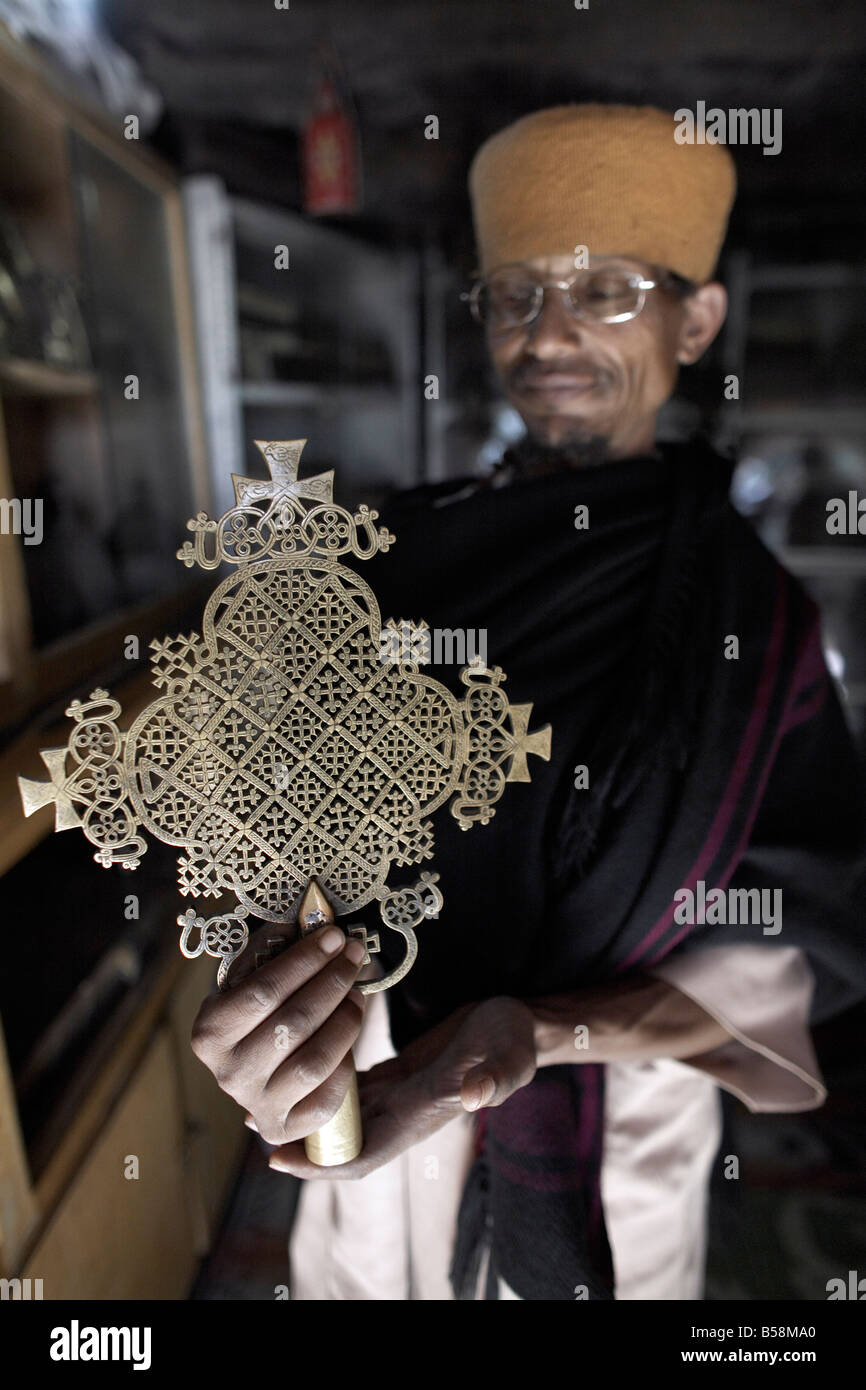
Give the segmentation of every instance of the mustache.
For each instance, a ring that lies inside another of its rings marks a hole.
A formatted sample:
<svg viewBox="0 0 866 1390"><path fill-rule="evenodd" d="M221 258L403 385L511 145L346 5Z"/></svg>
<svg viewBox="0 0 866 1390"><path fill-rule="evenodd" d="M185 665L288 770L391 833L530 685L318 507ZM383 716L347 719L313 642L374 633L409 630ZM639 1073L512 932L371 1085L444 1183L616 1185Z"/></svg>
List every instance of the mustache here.
<svg viewBox="0 0 866 1390"><path fill-rule="evenodd" d="M517 362L508 373L508 381L517 386L532 383L543 382L547 377L566 376L592 376L601 381L611 380L613 375L609 368L588 359L570 358L542 364L531 359L523 359Z"/></svg>

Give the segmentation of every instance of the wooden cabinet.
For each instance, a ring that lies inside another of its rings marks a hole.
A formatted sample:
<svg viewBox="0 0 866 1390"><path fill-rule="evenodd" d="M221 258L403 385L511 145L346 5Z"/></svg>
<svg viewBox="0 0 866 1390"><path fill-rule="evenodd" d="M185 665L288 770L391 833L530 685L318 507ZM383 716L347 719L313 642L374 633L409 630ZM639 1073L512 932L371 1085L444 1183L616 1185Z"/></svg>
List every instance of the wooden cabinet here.
<svg viewBox="0 0 866 1390"><path fill-rule="evenodd" d="M24 819L16 777L45 775L38 750L67 744L67 698L107 684L122 704L125 728L155 693L143 661L151 638L180 630L209 587L175 559L189 515L209 505L180 190L173 171L124 134L122 122L84 104L0 28L0 865L4 894L3 1016L0 1022L0 1276L41 1279L45 1299L183 1298L212 1236L247 1138L242 1115L190 1052L189 1033L199 1002L213 985L213 961L185 962L177 952L176 893L142 871L131 877L93 865L83 838L76 848L87 876L73 891L51 807ZM34 1058L47 1059L54 1077L39 1130L27 1120L32 1101L24 1079ZM70 897L99 937L88 958L77 936ZM116 894L107 906L90 884L103 873L115 874ZM37 500L42 506L40 537L16 524ZM123 893L148 897L133 925L124 919ZM130 964L129 974L105 972L120 944ZM125 647L128 633L137 639L139 664ZM107 986L95 1008L95 980Z"/></svg>
<svg viewBox="0 0 866 1390"><path fill-rule="evenodd" d="M213 980L213 961L186 962L171 956L155 974L110 1058L94 1077L86 1100L39 1180L33 1183L15 1120L15 1099L6 1073L0 1088L0 1274L41 1280L44 1299L179 1299L188 1295L200 1259L210 1247L248 1138L240 1108L219 1090L211 1074L195 1058L188 1043L193 1019Z"/></svg>
<svg viewBox="0 0 866 1390"><path fill-rule="evenodd" d="M194 1055L189 1044L192 1025L203 997L214 978L214 961L206 957L196 962L186 962L170 1001L169 1018L185 1124L185 1168L191 1213L194 1219L195 1248L199 1256L211 1249L249 1130L243 1126L243 1115L236 1102L218 1088L211 1073Z"/></svg>
<svg viewBox="0 0 866 1390"><path fill-rule="evenodd" d="M122 122L68 99L25 52L0 34L0 608L0 732L65 693L77 676L123 659L122 637L133 632L144 647L188 593L194 578L174 557L187 516L209 503L179 184L171 170L122 133Z"/></svg>
<svg viewBox="0 0 866 1390"><path fill-rule="evenodd" d="M156 1033L120 1101L23 1270L23 1278L41 1279L44 1299L183 1299L194 1276L196 1257L192 1215L188 1206L184 1162L184 1123L182 1099L170 1031L163 1025Z"/></svg>

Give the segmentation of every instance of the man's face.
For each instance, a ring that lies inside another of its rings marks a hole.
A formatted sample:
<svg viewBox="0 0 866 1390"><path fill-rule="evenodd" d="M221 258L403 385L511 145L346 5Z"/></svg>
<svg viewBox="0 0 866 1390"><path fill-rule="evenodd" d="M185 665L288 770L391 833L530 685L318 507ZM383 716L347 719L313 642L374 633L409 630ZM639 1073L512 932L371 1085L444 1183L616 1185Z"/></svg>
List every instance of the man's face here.
<svg viewBox="0 0 866 1390"><path fill-rule="evenodd" d="M695 360L715 335L724 318L725 294L720 285L707 285L684 302L665 289L648 290L642 311L629 321L607 324L578 319L568 306L564 292L547 289L538 317L528 325L502 330L488 323L487 339L493 362L508 398L523 419L531 436L540 443L555 446L595 446L604 441L603 453L612 458L629 456L652 449L657 412L673 392L680 362ZM576 272L571 256L542 257L526 262L541 280L564 281L589 272ZM616 267L654 279L650 266L624 257L592 257L589 268Z"/></svg>

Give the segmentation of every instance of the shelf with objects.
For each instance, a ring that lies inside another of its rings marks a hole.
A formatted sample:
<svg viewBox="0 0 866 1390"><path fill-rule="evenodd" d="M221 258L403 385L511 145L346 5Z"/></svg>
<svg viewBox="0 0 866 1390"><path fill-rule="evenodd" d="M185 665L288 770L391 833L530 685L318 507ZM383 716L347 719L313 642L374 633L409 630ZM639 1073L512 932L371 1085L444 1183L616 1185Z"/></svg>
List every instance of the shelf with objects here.
<svg viewBox="0 0 866 1390"><path fill-rule="evenodd" d="M419 339L419 256L412 248L376 246L350 232L273 206L230 196L218 178L198 175L185 181L184 193L209 456L217 511L231 504L230 474L261 476L261 461L254 439L307 438L303 464L310 471L338 469L340 500L350 507L363 500L375 506L393 489L413 485L425 475L420 443L423 400Z"/></svg>
<svg viewBox="0 0 866 1390"><path fill-rule="evenodd" d="M725 373L736 378L739 398L727 400L718 416L722 441L734 450L737 460L732 493L734 504L751 519L765 542L805 585L822 609L825 653L848 708L850 720L861 741L866 737L866 351L861 328L866 305L866 263L760 264L743 251L729 258L726 275L730 304L723 348Z"/></svg>
<svg viewBox="0 0 866 1390"><path fill-rule="evenodd" d="M45 1298L184 1297L208 1244L245 1141L240 1115L189 1052L189 1029L212 974L202 961L189 966L178 953L173 865L156 858L130 878L63 849L66 837L51 835L62 798L38 749L66 745L69 701L110 686L129 721L154 695L147 663L149 640L183 628L209 587L175 559L185 518L210 505L179 187L171 169L123 134L122 122L78 95L24 45L0 35L0 852L6 937L0 990L0 1277L39 1277ZM160 1175L157 1183L127 1183L116 1156L135 1152ZM40 783L34 814L24 818L17 777Z"/></svg>

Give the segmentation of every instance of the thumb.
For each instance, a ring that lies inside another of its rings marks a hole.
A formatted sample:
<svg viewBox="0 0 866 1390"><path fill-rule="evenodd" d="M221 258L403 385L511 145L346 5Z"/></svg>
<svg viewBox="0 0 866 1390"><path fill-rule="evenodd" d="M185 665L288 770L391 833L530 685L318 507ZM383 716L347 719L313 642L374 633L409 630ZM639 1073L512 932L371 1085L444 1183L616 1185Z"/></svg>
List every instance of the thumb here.
<svg viewBox="0 0 866 1390"><path fill-rule="evenodd" d="M494 1100L498 1089L495 1077L491 1075L491 1067L486 1063L481 1066L471 1069L464 1077L461 1084L460 1093L461 1103L466 1111L474 1111L490 1105Z"/></svg>
<svg viewBox="0 0 866 1390"><path fill-rule="evenodd" d="M533 1014L525 1004L515 999L501 996L477 1004L464 1019L448 1050L451 1054L449 1068L455 1081L459 1081L460 1102L465 1110L472 1111L491 1105L500 1105L518 1089L532 1082L536 1069Z"/></svg>
<svg viewBox="0 0 866 1390"><path fill-rule="evenodd" d="M524 1038L512 1036L490 1041L485 1060L468 1068L461 1081L460 1098L465 1110L473 1111L490 1106L502 1105L515 1091L532 1082L536 1069L534 1048L527 1046Z"/></svg>

